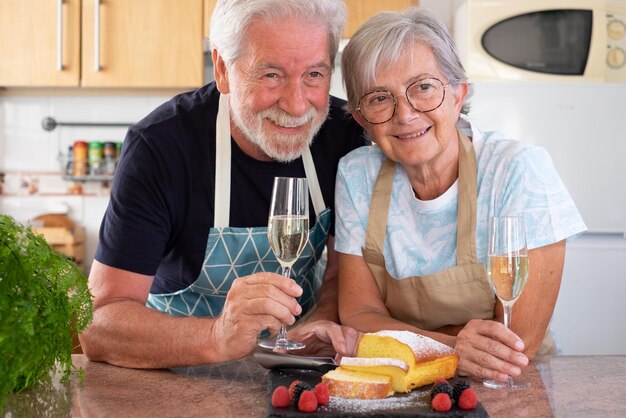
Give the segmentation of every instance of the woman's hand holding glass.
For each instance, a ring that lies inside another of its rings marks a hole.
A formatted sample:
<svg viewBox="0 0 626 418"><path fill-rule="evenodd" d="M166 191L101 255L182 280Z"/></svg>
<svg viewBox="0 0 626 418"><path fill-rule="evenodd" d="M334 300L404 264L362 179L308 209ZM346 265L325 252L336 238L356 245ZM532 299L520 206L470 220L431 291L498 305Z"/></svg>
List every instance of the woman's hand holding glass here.
<svg viewBox="0 0 626 418"><path fill-rule="evenodd" d="M487 270L489 281L498 299L502 304L504 312L504 324L509 330L511 327L511 320L512 308L515 302L519 298L528 278L528 252L526 240L524 217L520 216L507 216L503 217L493 217L490 222ZM515 381L509 376L508 381L504 382L493 380L484 380L484 386L491 388L521 388L530 386L529 382Z"/></svg>

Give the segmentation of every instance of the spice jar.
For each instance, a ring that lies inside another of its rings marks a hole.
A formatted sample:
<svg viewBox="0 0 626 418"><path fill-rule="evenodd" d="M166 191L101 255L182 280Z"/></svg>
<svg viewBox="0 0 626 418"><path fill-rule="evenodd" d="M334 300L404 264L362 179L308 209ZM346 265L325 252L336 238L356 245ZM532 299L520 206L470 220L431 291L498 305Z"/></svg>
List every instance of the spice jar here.
<svg viewBox="0 0 626 418"><path fill-rule="evenodd" d="M117 151L115 142L104 142L104 157L103 170L103 174L110 176L114 174L116 162L117 155Z"/></svg>
<svg viewBox="0 0 626 418"><path fill-rule="evenodd" d="M75 141L73 146L74 162L74 166L73 173L75 177L80 177L88 175L88 144L86 141L78 140Z"/></svg>
<svg viewBox="0 0 626 418"><path fill-rule="evenodd" d="M89 143L89 163L90 171L89 169L91 175L98 175L102 174L102 165L104 157L104 153L103 142L93 141Z"/></svg>
<svg viewBox="0 0 626 418"><path fill-rule="evenodd" d="M73 145L69 145L66 157L66 161L64 161L65 164L64 169L64 173L66 176L70 176L74 175L74 154Z"/></svg>

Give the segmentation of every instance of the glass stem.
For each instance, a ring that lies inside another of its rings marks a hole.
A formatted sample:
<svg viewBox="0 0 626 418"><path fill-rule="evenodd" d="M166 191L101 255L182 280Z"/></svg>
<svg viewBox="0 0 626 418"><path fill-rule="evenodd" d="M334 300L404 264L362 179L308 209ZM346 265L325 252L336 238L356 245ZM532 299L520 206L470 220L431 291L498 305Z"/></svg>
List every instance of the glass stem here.
<svg viewBox="0 0 626 418"><path fill-rule="evenodd" d="M511 329L511 322L512 304L508 303L504 303L503 305L504 319L504 324L507 328ZM510 376L508 376L508 382L509 388L513 388L513 378Z"/></svg>
<svg viewBox="0 0 626 418"><path fill-rule="evenodd" d="M285 324L283 323L277 337L277 341L286 341L288 340L287 335L287 328ZM282 267L282 273L283 277L290 278L291 271L291 267L287 266L288 267Z"/></svg>
<svg viewBox="0 0 626 418"><path fill-rule="evenodd" d="M508 303L504 303L506 304L503 304L504 318L504 324L507 328L511 329L511 322L512 304Z"/></svg>

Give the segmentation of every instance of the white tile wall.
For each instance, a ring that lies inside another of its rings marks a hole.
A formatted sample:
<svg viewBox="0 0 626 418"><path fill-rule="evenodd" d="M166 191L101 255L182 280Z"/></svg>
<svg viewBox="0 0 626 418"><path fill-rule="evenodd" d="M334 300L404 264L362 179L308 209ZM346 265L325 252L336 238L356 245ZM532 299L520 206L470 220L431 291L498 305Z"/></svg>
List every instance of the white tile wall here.
<svg viewBox="0 0 626 418"><path fill-rule="evenodd" d="M49 170L49 154L55 144L50 141L49 135L45 135L40 123L39 115L50 113L49 99L45 97L17 97L5 97L1 98L0 118L3 122L0 134L0 140L3 144L3 153L0 165L1 169L18 171L37 167L43 170Z"/></svg>
<svg viewBox="0 0 626 418"><path fill-rule="evenodd" d="M87 96L81 93L76 96L71 95L53 96L29 96L6 95L0 96L0 141L2 153L0 157L0 169L6 171L17 171L28 170L49 171L58 169L57 156L59 152L65 153L67 149L76 139L95 140L123 140L127 128L119 127L85 127L57 126L53 131L45 131L41 125L42 120L50 115L59 123L66 122L91 123L115 123L136 122L159 104L166 100L171 96Z"/></svg>
<svg viewBox="0 0 626 418"><path fill-rule="evenodd" d="M13 94L9 91L0 95L0 172L5 173L3 188L4 195L0 195L0 213L7 213L23 223L42 213L57 212L67 213L75 222L85 227L87 236L85 264L87 271L93 260L100 222L108 201L108 188L98 183L83 183L84 196L65 195L72 183L62 180L60 174L59 153L66 153L68 146L78 139L123 141L127 127L78 127L58 126L52 131L45 131L41 125L43 118L50 116L60 122L103 123L136 122L161 103L169 99L172 95L133 95L87 94L81 91L67 91L63 94L35 95L28 93ZM25 185L37 182L38 191L31 195Z"/></svg>

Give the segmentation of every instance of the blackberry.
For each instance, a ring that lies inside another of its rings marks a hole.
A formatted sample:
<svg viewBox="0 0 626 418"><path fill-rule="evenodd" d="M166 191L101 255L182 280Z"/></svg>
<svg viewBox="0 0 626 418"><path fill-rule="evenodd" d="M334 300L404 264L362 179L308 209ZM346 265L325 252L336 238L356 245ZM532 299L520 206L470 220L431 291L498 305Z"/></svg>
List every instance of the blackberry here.
<svg viewBox="0 0 626 418"><path fill-rule="evenodd" d="M452 397L457 403L461 395L464 390L470 388L470 383L466 380L461 380L455 384L453 388L453 392Z"/></svg>
<svg viewBox="0 0 626 418"><path fill-rule="evenodd" d="M453 389L451 385L447 382L440 382L432 386L431 393L431 399L433 399L436 395L440 393L444 393L447 394L452 400L453 393Z"/></svg>
<svg viewBox="0 0 626 418"><path fill-rule="evenodd" d="M297 405L301 394L306 390L313 390L311 386L305 382L298 382L295 386L293 392L293 400L296 405Z"/></svg>

